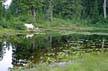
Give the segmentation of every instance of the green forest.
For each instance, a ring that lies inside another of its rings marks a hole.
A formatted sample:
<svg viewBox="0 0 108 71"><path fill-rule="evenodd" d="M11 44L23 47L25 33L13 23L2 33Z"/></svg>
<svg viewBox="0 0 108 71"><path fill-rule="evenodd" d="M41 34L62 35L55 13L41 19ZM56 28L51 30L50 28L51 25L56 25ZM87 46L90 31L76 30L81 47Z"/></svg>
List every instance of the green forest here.
<svg viewBox="0 0 108 71"><path fill-rule="evenodd" d="M108 71L108 0L0 0L0 71Z"/></svg>
<svg viewBox="0 0 108 71"><path fill-rule="evenodd" d="M4 7L7 7L3 5L3 2L5 2L5 0L1 0L0 3L0 27L1 29L6 28L19 30L23 30L24 28L24 23L30 23L30 22L34 24L35 26L47 28L48 27L50 27L64 25L68 25L85 26L89 26L102 27L106 27L108 24L108 20L107 16L108 8L107 6L108 4L106 0L12 0L12 2L8 9Z"/></svg>

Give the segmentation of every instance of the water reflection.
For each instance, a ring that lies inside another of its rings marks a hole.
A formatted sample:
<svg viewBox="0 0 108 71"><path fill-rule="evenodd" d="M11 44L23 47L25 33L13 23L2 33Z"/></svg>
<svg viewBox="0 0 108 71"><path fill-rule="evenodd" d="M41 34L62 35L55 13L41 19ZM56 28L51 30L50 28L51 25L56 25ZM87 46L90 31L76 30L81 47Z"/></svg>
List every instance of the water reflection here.
<svg viewBox="0 0 108 71"><path fill-rule="evenodd" d="M0 71L3 71L3 67L4 69L7 69L7 67L12 67L12 66L25 66L30 61L34 63L42 63L42 62L48 62L48 63L51 63L51 62L59 62L59 61L62 61L62 58L68 56L67 54L71 54L71 55L76 53L74 53L74 49L79 48L79 49L94 49L94 48L99 48L100 50L101 48L108 48L108 36L100 36L100 35L59 35L59 36L52 36L52 35L36 35L36 36L35 35L31 39L25 38L25 35L22 36L10 36L9 38L6 39L8 42L3 42L4 43L0 42L1 47L0 47ZM9 44L8 42L10 42ZM71 52L70 50L72 50ZM8 64L6 64L7 62ZM103 40L104 39L104 41ZM11 45L10 44L11 43ZM8 56L8 57L7 57Z"/></svg>
<svg viewBox="0 0 108 71"><path fill-rule="evenodd" d="M16 49L13 53L13 63L15 67L15 65L19 65L23 66L25 62L25 65L29 59L31 61L34 63L37 63L49 61L49 63L51 58L51 61L60 61L61 57L59 60L58 56L59 58L61 53L62 54L64 55L63 53L65 49L71 49L69 48L76 49L76 48L83 49L92 49L97 48L101 49L102 47L103 38L105 39L104 44L104 48L108 48L108 36L92 35L65 35L59 36L43 35L45 36L41 35L39 36L35 36L30 39L25 38L21 37L19 37L20 39L20 41L15 41L14 44ZM60 55L59 53L60 51Z"/></svg>
<svg viewBox="0 0 108 71"><path fill-rule="evenodd" d="M26 38L31 38L35 35L32 33L28 33L26 36Z"/></svg>
<svg viewBox="0 0 108 71"><path fill-rule="evenodd" d="M13 66L12 63L12 48L11 44L10 44L5 41L5 42L2 43L2 51L1 49L0 54L1 52L0 57L1 55L0 60L1 58L0 63L0 71L8 71L8 68ZM1 47L0 46L0 48L1 48Z"/></svg>

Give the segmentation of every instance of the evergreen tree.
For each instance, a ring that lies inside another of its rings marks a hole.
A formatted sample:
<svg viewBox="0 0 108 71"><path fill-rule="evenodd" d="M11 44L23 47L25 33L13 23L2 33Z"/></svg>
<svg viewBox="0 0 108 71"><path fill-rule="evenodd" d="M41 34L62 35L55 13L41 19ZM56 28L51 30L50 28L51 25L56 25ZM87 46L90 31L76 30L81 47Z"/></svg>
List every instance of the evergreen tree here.
<svg viewBox="0 0 108 71"><path fill-rule="evenodd" d="M73 0L73 6L72 4L73 12L73 17L78 18L82 17L81 16L82 9L83 9L81 4L81 0Z"/></svg>
<svg viewBox="0 0 108 71"><path fill-rule="evenodd" d="M2 0L0 0L0 20L2 17Z"/></svg>

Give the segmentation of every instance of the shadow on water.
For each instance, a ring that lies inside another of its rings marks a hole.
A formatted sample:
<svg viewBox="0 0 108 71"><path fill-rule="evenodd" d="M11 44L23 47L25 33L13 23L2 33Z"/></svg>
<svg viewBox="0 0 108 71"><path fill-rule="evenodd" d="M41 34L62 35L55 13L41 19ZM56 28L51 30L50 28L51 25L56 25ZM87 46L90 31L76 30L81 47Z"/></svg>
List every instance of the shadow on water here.
<svg viewBox="0 0 108 71"><path fill-rule="evenodd" d="M100 35L78 35L74 34L70 35L55 35L57 36L53 35L46 34L42 35L34 35L33 37L27 38L26 39L25 35L20 35L5 37L5 42L2 37L0 43L0 70L5 71L7 71L2 69L8 69L8 67L13 67L17 66L17 67L21 66L25 66L26 65L30 62L35 63L42 63L46 62L49 63L54 62L58 62L62 61L65 56L66 58L66 54L74 55L75 54L74 52L80 49L80 50L84 50L85 52L89 52L88 49L92 49L92 51L99 51L100 53L100 49L103 49L108 48L108 36ZM105 49L104 51L106 51Z"/></svg>

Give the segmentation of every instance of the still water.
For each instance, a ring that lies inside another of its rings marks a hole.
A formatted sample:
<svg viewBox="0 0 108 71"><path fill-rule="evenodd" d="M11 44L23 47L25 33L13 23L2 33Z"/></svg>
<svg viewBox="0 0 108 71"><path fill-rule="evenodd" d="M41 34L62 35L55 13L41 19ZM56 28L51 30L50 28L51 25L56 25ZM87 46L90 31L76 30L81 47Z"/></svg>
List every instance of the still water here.
<svg viewBox="0 0 108 71"><path fill-rule="evenodd" d="M71 34L73 35L59 35L55 36L49 35L37 35L29 38L23 35L22 36L18 35L14 36L5 37L5 39L3 38L0 39L0 71L8 71L8 68L11 68L17 66L17 67L20 66L26 66L29 62L36 63L40 63L47 62L49 63L54 62L58 62L62 61L63 57L66 57L67 54L74 55L75 53L74 54L75 49L92 49L96 48L97 50L99 49L108 48L108 36L100 35L79 35L73 34L75 35Z"/></svg>

